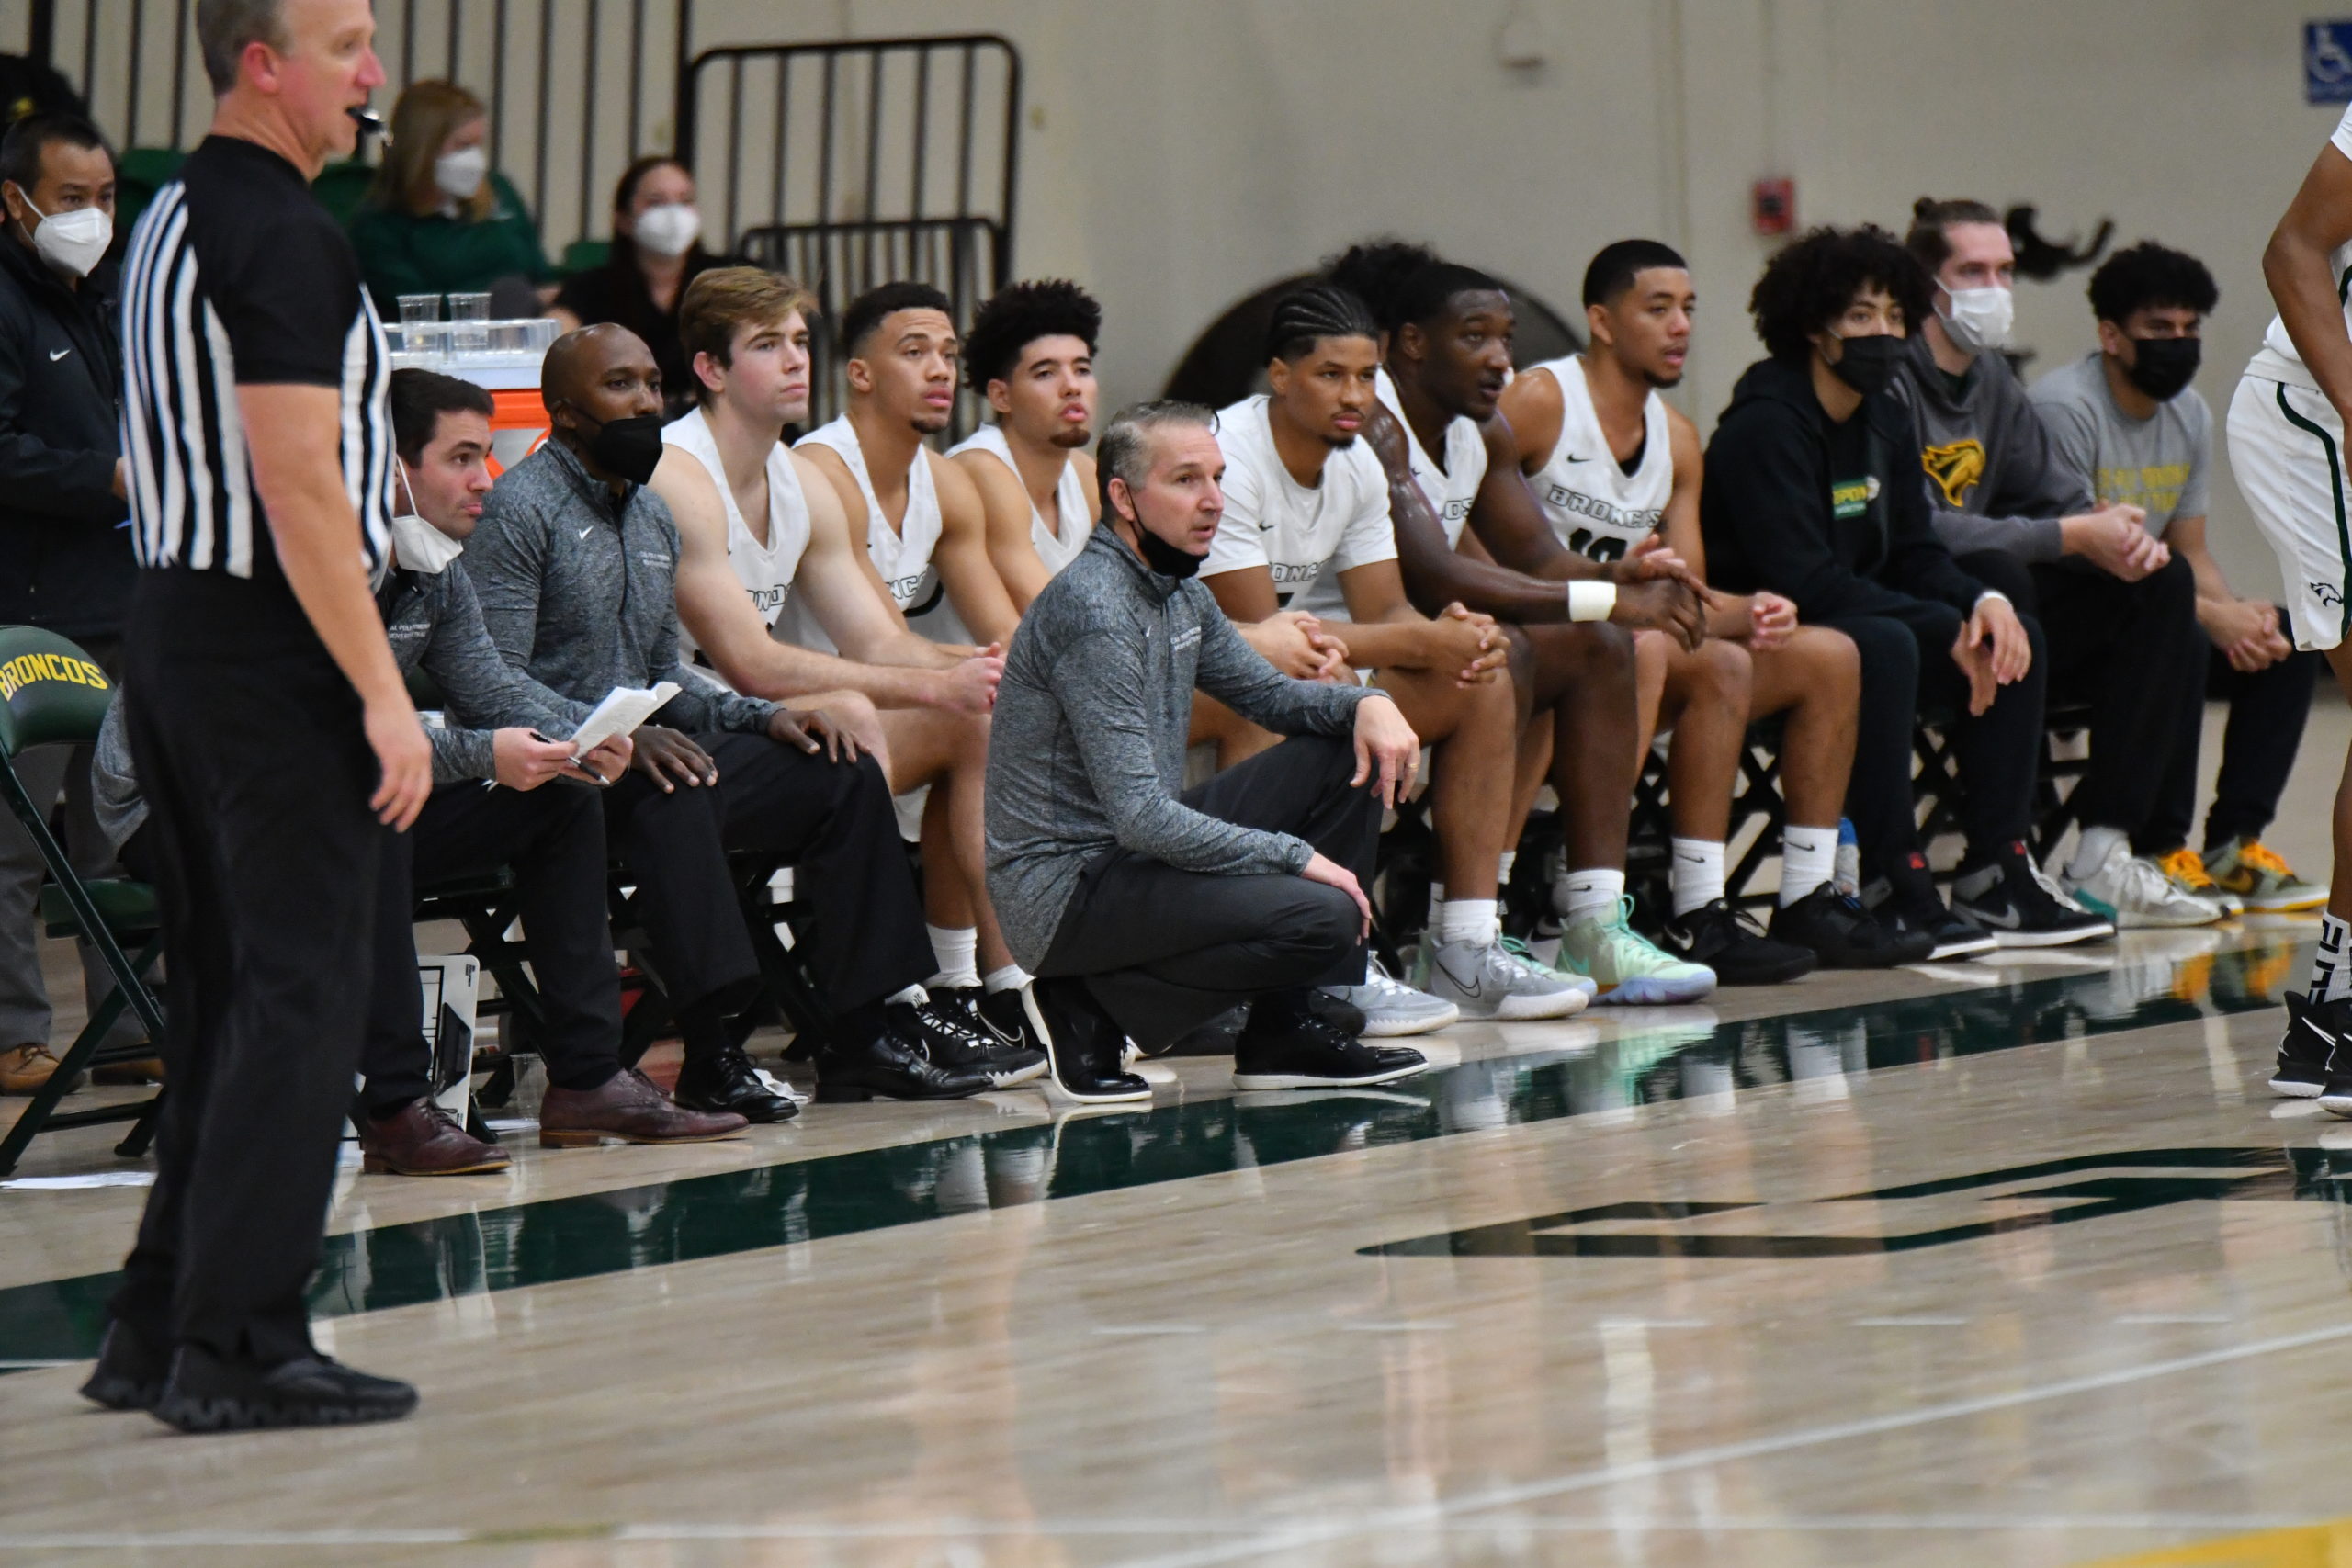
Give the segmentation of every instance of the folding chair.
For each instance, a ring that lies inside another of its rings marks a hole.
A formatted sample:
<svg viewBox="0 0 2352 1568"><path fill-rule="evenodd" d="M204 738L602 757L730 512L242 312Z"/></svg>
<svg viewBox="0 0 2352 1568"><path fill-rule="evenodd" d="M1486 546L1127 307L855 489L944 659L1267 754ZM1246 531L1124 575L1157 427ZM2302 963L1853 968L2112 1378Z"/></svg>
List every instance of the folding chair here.
<svg viewBox="0 0 2352 1568"><path fill-rule="evenodd" d="M127 1121L135 1125L115 1152L130 1158L145 1152L163 1094L146 1100L59 1113L55 1107L85 1067L154 1055L164 1032L162 1010L144 980L163 948L154 889L127 877L82 881L48 825L49 802L32 800L17 772L16 759L33 747L95 742L114 690L97 664L71 641L41 629L0 627L0 792L40 852L51 880L40 892L41 917L48 935L80 937L96 947L117 984L60 1059L62 1064L0 1142L0 1177L13 1170L32 1138L42 1132ZM128 1005L146 1030L146 1041L100 1049L103 1040Z"/></svg>

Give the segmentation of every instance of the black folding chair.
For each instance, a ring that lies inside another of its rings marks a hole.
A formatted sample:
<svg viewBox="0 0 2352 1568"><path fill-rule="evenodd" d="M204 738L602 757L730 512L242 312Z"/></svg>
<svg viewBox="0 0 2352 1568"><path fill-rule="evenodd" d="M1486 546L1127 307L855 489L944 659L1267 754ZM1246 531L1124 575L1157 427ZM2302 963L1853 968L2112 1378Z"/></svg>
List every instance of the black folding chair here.
<svg viewBox="0 0 2352 1568"><path fill-rule="evenodd" d="M51 880L41 890L40 909L47 935L79 937L95 946L116 983L61 1058L61 1065L0 1142L0 1177L13 1171L33 1137L44 1132L129 1121L135 1125L115 1152L134 1158L148 1147L162 1093L141 1101L60 1112L57 1105L86 1068L155 1055L164 1029L162 1010L145 980L163 946L154 889L130 878L81 879L46 819L51 802L33 800L17 772L17 759L36 746L94 743L114 692L99 666L71 641L39 628L0 627L0 792L40 853ZM145 1040L100 1048L126 1006L135 1012L147 1034Z"/></svg>

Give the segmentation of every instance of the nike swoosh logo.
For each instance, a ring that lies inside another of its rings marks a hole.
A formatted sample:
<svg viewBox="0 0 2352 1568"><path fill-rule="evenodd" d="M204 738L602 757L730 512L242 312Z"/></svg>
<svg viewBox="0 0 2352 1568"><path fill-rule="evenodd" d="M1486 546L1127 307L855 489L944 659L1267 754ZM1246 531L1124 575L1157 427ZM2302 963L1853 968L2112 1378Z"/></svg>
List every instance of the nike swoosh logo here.
<svg viewBox="0 0 2352 1568"><path fill-rule="evenodd" d="M2011 930L2018 929L2022 924L2022 913L2011 907L1997 913L1982 910L1972 911L1972 917L1980 924L1999 929Z"/></svg>
<svg viewBox="0 0 2352 1568"><path fill-rule="evenodd" d="M582 540L586 539L593 531L593 525L581 530L578 536Z"/></svg>
<svg viewBox="0 0 2352 1568"><path fill-rule="evenodd" d="M53 352L48 355L49 360L53 363L59 361L72 352L71 347Z"/></svg>
<svg viewBox="0 0 2352 1568"><path fill-rule="evenodd" d="M1581 464L1592 460L1588 457L1573 455L1565 455L1562 460L1568 464Z"/></svg>

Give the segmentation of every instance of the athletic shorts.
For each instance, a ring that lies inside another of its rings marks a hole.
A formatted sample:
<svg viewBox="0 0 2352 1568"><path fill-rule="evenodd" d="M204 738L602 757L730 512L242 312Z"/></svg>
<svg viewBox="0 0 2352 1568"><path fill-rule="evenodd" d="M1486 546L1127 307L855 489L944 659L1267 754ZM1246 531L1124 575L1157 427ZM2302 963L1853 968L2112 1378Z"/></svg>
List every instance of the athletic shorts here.
<svg viewBox="0 0 2352 1568"><path fill-rule="evenodd" d="M2279 561L2295 643L2305 650L2335 649L2352 629L2352 606L2347 606L2347 578L2352 578L2352 502L2347 502L2344 430L2327 400L2312 390L2248 375L2243 378L2231 404L2226 428L2235 484Z"/></svg>

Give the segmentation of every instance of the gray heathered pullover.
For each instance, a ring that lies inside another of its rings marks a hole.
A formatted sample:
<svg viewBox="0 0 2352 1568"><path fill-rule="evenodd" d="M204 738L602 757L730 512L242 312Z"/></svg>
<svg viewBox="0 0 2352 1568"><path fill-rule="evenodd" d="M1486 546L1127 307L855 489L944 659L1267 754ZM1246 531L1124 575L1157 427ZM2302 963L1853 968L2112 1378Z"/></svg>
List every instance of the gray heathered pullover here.
<svg viewBox="0 0 2352 1568"><path fill-rule="evenodd" d="M1926 490L1937 534L1954 555L2000 548L2028 562L2056 562L2062 554L2061 518L2090 510L2093 501L2081 480L2056 459L2039 415L2003 353L1988 349L1978 355L1956 398L1922 331L1915 335L1893 386L1913 413Z"/></svg>
<svg viewBox="0 0 2352 1568"><path fill-rule="evenodd" d="M506 472L492 491L468 554L489 636L505 660L559 694L593 705L616 686L645 687L668 679L683 688L656 718L690 732L763 732L777 704L717 690L681 663L674 592L680 538L666 505L650 488L633 485L618 502L560 443L551 440Z"/></svg>
<svg viewBox="0 0 2352 1568"><path fill-rule="evenodd" d="M428 730L435 784L494 777L493 731L503 727L533 728L560 739L587 716L589 706L549 692L502 659L484 630L476 593L462 561L452 561L437 575L394 569L376 597L397 663L404 678L422 669L441 690L445 727ZM119 696L110 706L93 752L93 812L103 832L116 847L128 840L145 820L149 811L135 778Z"/></svg>
<svg viewBox="0 0 2352 1568"><path fill-rule="evenodd" d="M1088 863L1117 847L1190 871L1220 874L1296 874L1312 856L1310 845L1292 835L1238 827L1189 808L1179 798L1194 687L1276 734L1350 735L1363 687L1297 681L1280 674L1241 638L1203 583L1154 574L1111 527L1097 527L1085 548L1033 602L1012 638L992 723L986 801L990 894L1008 945L1024 967L1041 964Z"/></svg>

